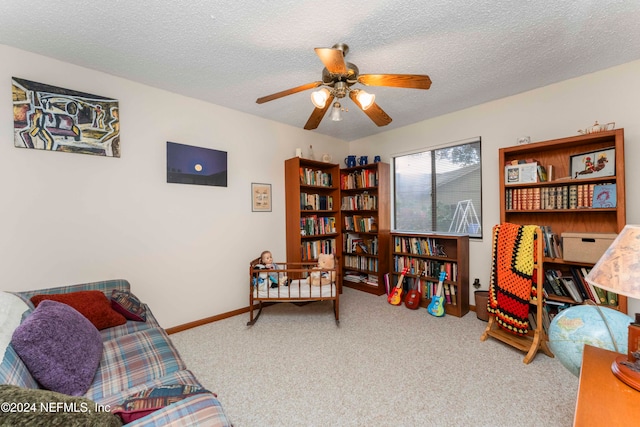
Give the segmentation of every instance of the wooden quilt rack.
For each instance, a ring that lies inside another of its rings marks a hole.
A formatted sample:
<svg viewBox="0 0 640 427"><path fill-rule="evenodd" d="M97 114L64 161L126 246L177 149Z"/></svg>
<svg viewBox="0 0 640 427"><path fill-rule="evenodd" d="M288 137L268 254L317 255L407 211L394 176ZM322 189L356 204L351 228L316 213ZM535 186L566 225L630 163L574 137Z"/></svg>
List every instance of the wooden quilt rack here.
<svg viewBox="0 0 640 427"><path fill-rule="evenodd" d="M495 338L509 345L527 353L524 358L523 363L527 364L531 362L540 349L548 356L553 358L554 356L548 345L548 339L542 323L544 304L544 299L543 282L544 278L543 259L543 238L541 230L538 226L535 231L538 244L536 246L536 258L534 262L534 266L537 275L536 292L537 298L530 300L530 304L536 305L536 328L529 331L528 335L524 336L519 336L505 330L500 327L495 319L495 315L490 312L488 324L480 339L484 341L489 337Z"/></svg>

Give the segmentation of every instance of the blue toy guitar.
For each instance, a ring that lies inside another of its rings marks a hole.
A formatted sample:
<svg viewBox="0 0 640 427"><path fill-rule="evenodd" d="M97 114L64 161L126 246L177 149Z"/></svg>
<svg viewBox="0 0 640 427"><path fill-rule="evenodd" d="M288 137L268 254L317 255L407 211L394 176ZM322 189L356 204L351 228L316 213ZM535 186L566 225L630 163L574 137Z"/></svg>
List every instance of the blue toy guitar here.
<svg viewBox="0 0 640 427"><path fill-rule="evenodd" d="M439 275L439 280L437 289L436 293L432 297L431 301L427 308L428 312L432 315L438 317L444 316L444 298L442 292L443 287L443 283L445 279L447 274L444 270L444 265L441 266L441 271Z"/></svg>

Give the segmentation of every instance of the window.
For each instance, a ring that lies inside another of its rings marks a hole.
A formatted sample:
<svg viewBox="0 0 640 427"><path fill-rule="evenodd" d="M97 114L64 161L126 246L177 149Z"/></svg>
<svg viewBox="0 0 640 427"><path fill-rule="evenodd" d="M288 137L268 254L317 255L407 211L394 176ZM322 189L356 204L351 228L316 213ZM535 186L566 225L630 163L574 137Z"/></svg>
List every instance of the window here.
<svg viewBox="0 0 640 427"><path fill-rule="evenodd" d="M394 193L394 226L395 230L422 232L453 233L468 233L471 237L482 238L481 159L481 141L479 137L460 144L432 150L400 155L393 158Z"/></svg>

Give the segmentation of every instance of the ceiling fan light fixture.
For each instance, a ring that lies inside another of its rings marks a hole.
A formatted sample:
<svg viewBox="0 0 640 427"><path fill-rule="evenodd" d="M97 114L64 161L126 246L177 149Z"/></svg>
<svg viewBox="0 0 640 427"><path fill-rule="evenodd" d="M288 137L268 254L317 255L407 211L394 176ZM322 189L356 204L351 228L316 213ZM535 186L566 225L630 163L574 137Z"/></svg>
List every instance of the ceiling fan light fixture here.
<svg viewBox="0 0 640 427"><path fill-rule="evenodd" d="M333 105L331 112L331 120L334 121L340 121L342 120L341 109L341 105L340 103L336 101Z"/></svg>
<svg viewBox="0 0 640 427"><path fill-rule="evenodd" d="M328 99L330 95L330 91L326 88L322 88L317 91L312 92L311 95L311 100L312 102L315 107L320 109L324 108Z"/></svg>
<svg viewBox="0 0 640 427"><path fill-rule="evenodd" d="M356 97L361 106L363 110L366 110L373 105L375 100L375 96L374 94L370 94L363 90L358 90Z"/></svg>

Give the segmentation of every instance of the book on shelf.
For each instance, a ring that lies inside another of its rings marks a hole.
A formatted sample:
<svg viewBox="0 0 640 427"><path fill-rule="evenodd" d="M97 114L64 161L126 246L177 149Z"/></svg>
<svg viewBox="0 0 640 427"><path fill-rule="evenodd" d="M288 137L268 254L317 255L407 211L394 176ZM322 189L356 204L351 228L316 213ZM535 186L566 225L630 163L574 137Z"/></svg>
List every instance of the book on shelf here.
<svg viewBox="0 0 640 427"><path fill-rule="evenodd" d="M384 282L386 294L389 295L390 291L390 286L389 273L385 273L384 276Z"/></svg>
<svg viewBox="0 0 640 427"><path fill-rule="evenodd" d="M568 292L570 297L574 300L579 303L583 303L583 299L576 285L573 281L573 278L563 276L563 277L560 278L565 288Z"/></svg>
<svg viewBox="0 0 640 427"><path fill-rule="evenodd" d="M341 189L357 189L374 187L378 187L378 174L377 170L363 169L365 170L360 170L351 172L347 174L343 174L341 177Z"/></svg>
<svg viewBox="0 0 640 427"><path fill-rule="evenodd" d="M547 175L547 180L549 181L553 181L555 178L554 170L554 166L552 165L547 165L546 169Z"/></svg>
<svg viewBox="0 0 640 427"><path fill-rule="evenodd" d="M616 183L608 183L606 184L595 185L593 189L592 204L592 208L615 208L617 204L616 189Z"/></svg>
<svg viewBox="0 0 640 427"><path fill-rule="evenodd" d="M570 270L573 277L576 285L584 301L585 300L591 300L595 302L595 297L591 295L588 285L584 279L581 273L580 268L576 267L571 267Z"/></svg>
<svg viewBox="0 0 640 427"><path fill-rule="evenodd" d="M544 247L543 252L546 257L555 258L562 258L562 247L561 240L557 233L553 233L550 226L542 225L540 228L543 234Z"/></svg>
<svg viewBox="0 0 640 427"><path fill-rule="evenodd" d="M609 305L612 306L617 306L618 304L618 295L615 293L610 291L606 291L606 297Z"/></svg>
<svg viewBox="0 0 640 427"><path fill-rule="evenodd" d="M538 176L540 182L546 182L547 180L547 173L546 168L542 165L538 164L537 168Z"/></svg>
<svg viewBox="0 0 640 427"><path fill-rule="evenodd" d="M443 285L445 300L447 304L451 304L452 303L451 296L450 287L448 283L443 284Z"/></svg>
<svg viewBox="0 0 640 427"><path fill-rule="evenodd" d="M333 184L332 179L332 174L324 172L320 170L315 170L310 168L300 167L300 183L304 185L318 186L327 187L332 187Z"/></svg>
<svg viewBox="0 0 640 427"><path fill-rule="evenodd" d="M451 303L451 304L455 306L457 303L456 286L452 284L450 285Z"/></svg>
<svg viewBox="0 0 640 427"><path fill-rule="evenodd" d="M607 295L607 291L600 288L585 281L591 289L591 293L595 296L595 302L598 304L609 305ZM590 269L583 267L581 269L584 278L587 275ZM617 305L617 301L616 303L615 305Z"/></svg>
<svg viewBox="0 0 640 427"><path fill-rule="evenodd" d="M567 296L560 284L558 280L554 271L549 269L545 271L545 284L548 284L547 290L548 289L552 290L549 293L560 296ZM544 288L544 283L543 286Z"/></svg>
<svg viewBox="0 0 640 427"><path fill-rule="evenodd" d="M343 280L351 282L358 283L365 282L367 278L367 275L358 272L352 271L346 271L343 277Z"/></svg>

